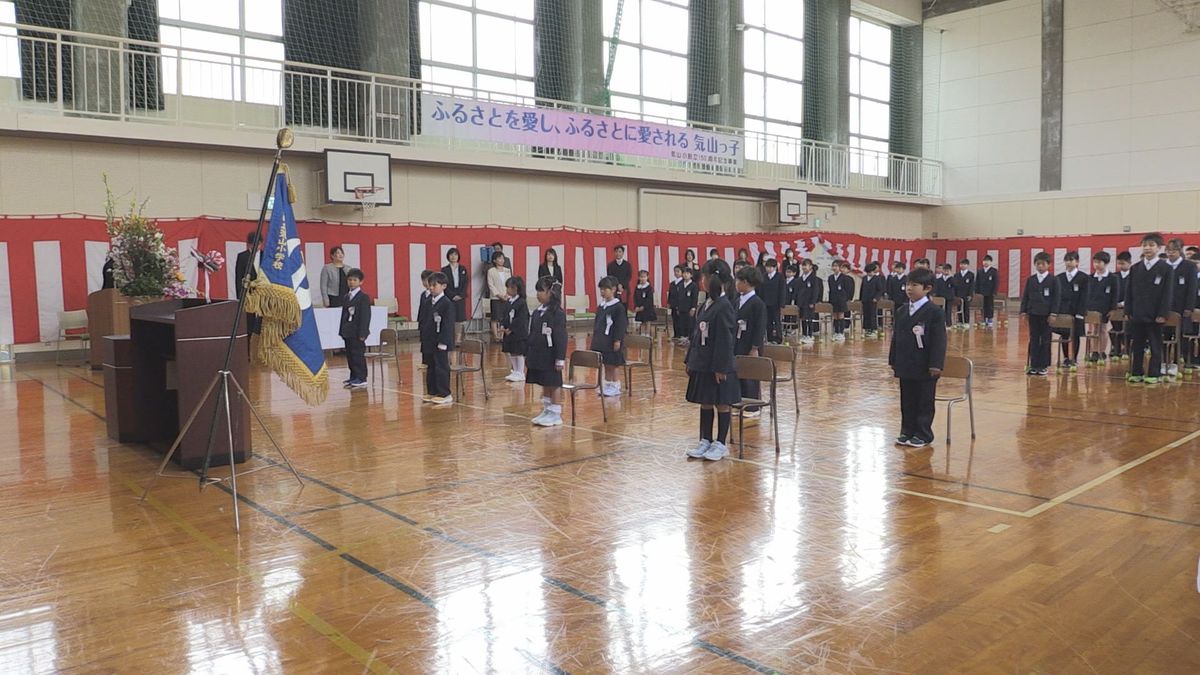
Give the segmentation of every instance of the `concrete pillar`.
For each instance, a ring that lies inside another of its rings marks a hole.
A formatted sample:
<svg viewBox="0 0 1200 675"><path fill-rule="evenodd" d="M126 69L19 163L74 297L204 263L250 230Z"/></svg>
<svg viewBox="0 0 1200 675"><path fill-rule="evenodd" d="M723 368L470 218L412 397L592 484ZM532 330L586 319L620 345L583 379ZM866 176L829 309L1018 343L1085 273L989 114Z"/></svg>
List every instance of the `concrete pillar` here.
<svg viewBox="0 0 1200 675"><path fill-rule="evenodd" d="M117 115L122 112L122 101L125 61L119 52L108 50L119 43L114 40L93 40L78 38L72 46L71 73L74 110ZM71 5L71 30L121 38L127 37L127 0L72 0Z"/></svg>
<svg viewBox="0 0 1200 675"><path fill-rule="evenodd" d="M608 104L604 86L605 63L602 52L602 3L591 0L535 0L535 96L542 98L601 106Z"/></svg>
<svg viewBox="0 0 1200 675"><path fill-rule="evenodd" d="M687 111L688 121L733 127L744 128L744 72L743 33L737 26L743 22L743 0L691 0L689 8L688 91ZM644 31L654 28L643 26Z"/></svg>
<svg viewBox="0 0 1200 675"><path fill-rule="evenodd" d="M849 140L849 34L850 0L805 0L805 45L803 138L826 143L846 145ZM839 157L820 148L804 151L802 159L802 175L817 183L840 184L845 181L848 167Z"/></svg>
<svg viewBox="0 0 1200 675"><path fill-rule="evenodd" d="M889 152L920 157L923 152L923 41L924 30L922 26L892 27L892 52L890 94L890 123ZM911 167L909 172L892 171L889 176L894 188L910 193L917 192L921 183L920 171Z"/></svg>
<svg viewBox="0 0 1200 675"><path fill-rule="evenodd" d="M404 78L420 79L419 0L362 0L358 5L357 24L360 70ZM412 132L412 120L418 104L414 91L408 87L398 88L399 81L385 82L367 94L372 98L361 103L364 114L373 118L364 120L366 126L374 125L375 138L394 140L407 139Z"/></svg>
<svg viewBox="0 0 1200 675"><path fill-rule="evenodd" d="M1064 5L1063 0L1043 0L1042 21L1042 109L1041 132L1040 191L1057 191L1062 189L1063 131Z"/></svg>

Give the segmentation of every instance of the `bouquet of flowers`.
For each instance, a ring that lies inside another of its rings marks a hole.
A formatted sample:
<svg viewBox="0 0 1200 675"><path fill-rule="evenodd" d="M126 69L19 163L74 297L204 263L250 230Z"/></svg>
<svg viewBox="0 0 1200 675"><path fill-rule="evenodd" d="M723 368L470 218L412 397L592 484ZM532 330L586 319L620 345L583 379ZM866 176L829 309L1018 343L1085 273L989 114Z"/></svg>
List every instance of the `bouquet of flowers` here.
<svg viewBox="0 0 1200 675"><path fill-rule="evenodd" d="M220 270L225 265L225 259L222 253L216 250L211 250L206 253L202 253L197 250L193 249L191 253L192 257L197 260L198 273L203 275L203 289L202 294L204 298L210 299L209 283L210 275Z"/></svg>
<svg viewBox="0 0 1200 675"><path fill-rule="evenodd" d="M123 217L117 217L115 199L105 176L106 198L106 227L111 243L107 259L112 262L114 285L124 296L164 296L172 298L188 297L191 292L181 271L177 250L165 245L163 232L151 221L141 214L146 202L131 201L128 213Z"/></svg>

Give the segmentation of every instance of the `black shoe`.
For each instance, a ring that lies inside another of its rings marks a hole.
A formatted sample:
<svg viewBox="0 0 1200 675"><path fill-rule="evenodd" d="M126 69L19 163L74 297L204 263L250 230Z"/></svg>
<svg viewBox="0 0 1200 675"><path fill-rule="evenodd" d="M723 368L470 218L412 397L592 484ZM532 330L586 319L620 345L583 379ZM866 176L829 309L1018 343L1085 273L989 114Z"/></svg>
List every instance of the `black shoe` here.
<svg viewBox="0 0 1200 675"><path fill-rule="evenodd" d="M921 448L930 445L933 441L926 441L923 439L914 436L909 438L904 444L910 447Z"/></svg>
<svg viewBox="0 0 1200 675"><path fill-rule="evenodd" d="M906 445L910 439L908 435L900 434L895 440L895 445Z"/></svg>

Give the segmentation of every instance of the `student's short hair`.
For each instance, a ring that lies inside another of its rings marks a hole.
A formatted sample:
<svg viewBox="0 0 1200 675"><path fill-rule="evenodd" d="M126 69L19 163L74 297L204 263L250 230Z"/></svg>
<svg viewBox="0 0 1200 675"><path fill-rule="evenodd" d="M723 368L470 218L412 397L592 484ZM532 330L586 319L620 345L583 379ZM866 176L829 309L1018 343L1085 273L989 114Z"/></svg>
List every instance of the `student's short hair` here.
<svg viewBox="0 0 1200 675"><path fill-rule="evenodd" d="M614 246L613 245L612 249L614 252L618 251L625 252L625 249L626 250L624 245L619 244Z"/></svg>
<svg viewBox="0 0 1200 675"><path fill-rule="evenodd" d="M843 261L839 259L835 259L832 263L833 268L834 267L840 267Z"/></svg>
<svg viewBox="0 0 1200 675"><path fill-rule="evenodd" d="M949 263L945 263L939 266L944 271L951 271L953 270L953 266Z"/></svg>
<svg viewBox="0 0 1200 675"><path fill-rule="evenodd" d="M1092 256L1093 261L1100 261L1107 265L1111 262L1111 257L1109 253L1105 251L1099 251Z"/></svg>
<svg viewBox="0 0 1200 675"><path fill-rule="evenodd" d="M694 269L690 266L681 266L684 274L694 274Z"/></svg>
<svg viewBox="0 0 1200 675"><path fill-rule="evenodd" d="M619 284L618 280L612 276L605 276L598 281L598 288L603 289L614 289L618 288Z"/></svg>
<svg viewBox="0 0 1200 675"><path fill-rule="evenodd" d="M764 267L778 267L777 261L773 258L768 258L764 263Z"/></svg>
<svg viewBox="0 0 1200 675"><path fill-rule="evenodd" d="M738 259L739 260L735 260L733 267L734 272L735 272L750 264L746 261Z"/></svg>
<svg viewBox="0 0 1200 675"><path fill-rule="evenodd" d="M1064 261L1079 261L1080 257L1077 251L1068 251L1064 256Z"/></svg>
<svg viewBox="0 0 1200 675"><path fill-rule="evenodd" d="M1164 240L1161 234L1157 232L1151 232L1146 234L1142 237L1141 242L1143 245L1147 243L1154 243L1160 247L1164 246Z"/></svg>
<svg viewBox="0 0 1200 675"><path fill-rule="evenodd" d="M710 248L708 254L710 257L714 255L720 256L719 255L718 249L714 248Z"/></svg>
<svg viewBox="0 0 1200 675"><path fill-rule="evenodd" d="M1180 250L1180 251L1184 250L1185 242L1180 238L1173 238L1167 241L1167 248L1176 248Z"/></svg>
<svg viewBox="0 0 1200 675"><path fill-rule="evenodd" d="M786 265L784 268L785 274L788 272L796 273L797 269L796 265Z"/></svg>
<svg viewBox="0 0 1200 675"><path fill-rule="evenodd" d="M802 259L800 263L802 266L806 264L810 266L815 267L815 263L810 259L806 258Z"/></svg>
<svg viewBox="0 0 1200 675"><path fill-rule="evenodd" d="M246 235L245 242L247 246L253 246L254 242L257 232L251 232Z"/></svg>
<svg viewBox="0 0 1200 675"><path fill-rule="evenodd" d="M988 254L983 257L983 261L987 261L990 262L994 261L993 257L989 254Z"/></svg>
<svg viewBox="0 0 1200 675"><path fill-rule="evenodd" d="M427 282L434 273L433 270L426 269L421 272L420 276L421 282Z"/></svg>
<svg viewBox="0 0 1200 675"><path fill-rule="evenodd" d="M329 252L329 256L332 257L335 253L340 252L344 252L342 246L338 245L330 248Z"/></svg>
<svg viewBox="0 0 1200 675"><path fill-rule="evenodd" d="M683 270L685 266L681 264L678 264L673 267L673 271L678 271L682 273Z"/></svg>
<svg viewBox="0 0 1200 675"><path fill-rule="evenodd" d="M895 269L899 268L900 269L906 269L906 266L907 267L905 263L901 261L897 261L893 263L892 268Z"/></svg>
<svg viewBox="0 0 1200 675"><path fill-rule="evenodd" d="M931 288L934 284L934 273L928 269L921 268L914 269L912 273L908 275L907 283L913 283L918 284L926 288Z"/></svg>
<svg viewBox="0 0 1200 675"><path fill-rule="evenodd" d="M868 273L876 272L879 268L879 263L871 262L866 266L865 271Z"/></svg>
<svg viewBox="0 0 1200 675"><path fill-rule="evenodd" d="M427 282L431 285L435 284L448 285L448 280L446 275L439 271L430 274Z"/></svg>
<svg viewBox="0 0 1200 675"><path fill-rule="evenodd" d="M1034 259L1034 263L1041 262L1046 262L1048 265L1051 261L1051 258L1049 254L1043 251L1035 255Z"/></svg>
<svg viewBox="0 0 1200 675"><path fill-rule="evenodd" d="M352 268L346 272L347 278L357 278L360 282L364 280L364 274L360 269L356 268Z"/></svg>
<svg viewBox="0 0 1200 675"><path fill-rule="evenodd" d="M526 290L524 281L521 276L514 275L508 278L505 283L506 288L512 288L516 290L516 296L522 298L526 295Z"/></svg>
<svg viewBox="0 0 1200 675"><path fill-rule="evenodd" d="M649 271L644 269L638 271L638 276L646 275L648 278L649 274Z"/></svg>
<svg viewBox="0 0 1200 675"><path fill-rule="evenodd" d="M920 258L915 261L916 264L922 264L926 266L930 266L930 260L927 258Z"/></svg>
<svg viewBox="0 0 1200 675"><path fill-rule="evenodd" d="M959 261L960 266L961 265L970 265L971 261L967 258L964 258Z"/></svg>
<svg viewBox="0 0 1200 675"><path fill-rule="evenodd" d="M760 272L756 266L750 265L745 265L738 270L735 274L735 279L744 281L753 287L759 286L763 280Z"/></svg>
<svg viewBox="0 0 1200 675"><path fill-rule="evenodd" d="M1189 252L1194 252L1192 253L1200 252L1200 247L1194 246L1187 246L1186 249Z"/></svg>
<svg viewBox="0 0 1200 675"><path fill-rule="evenodd" d="M1118 262L1124 261L1125 262L1132 262L1132 254L1128 251L1122 251L1118 253L1116 258Z"/></svg>

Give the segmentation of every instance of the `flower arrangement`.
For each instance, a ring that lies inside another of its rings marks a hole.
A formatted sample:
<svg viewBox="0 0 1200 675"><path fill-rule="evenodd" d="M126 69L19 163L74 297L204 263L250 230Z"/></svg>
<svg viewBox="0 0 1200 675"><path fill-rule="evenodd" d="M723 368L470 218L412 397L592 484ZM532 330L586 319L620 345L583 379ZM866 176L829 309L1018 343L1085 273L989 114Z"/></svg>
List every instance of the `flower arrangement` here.
<svg viewBox="0 0 1200 675"><path fill-rule="evenodd" d="M211 302L210 291L210 275L220 270L224 265L226 261L222 253L216 250L211 250L206 253L202 253L197 250L193 249L191 253L192 257L197 260L198 273L203 275L203 290L197 289L203 296Z"/></svg>
<svg viewBox="0 0 1200 675"><path fill-rule="evenodd" d="M181 271L177 250L164 244L164 234L153 222L141 215L145 204L132 200L127 214L123 217L117 217L115 198L104 174L105 194L106 229L111 243L107 259L112 263L114 285L124 296L164 296L172 298L187 298L191 292Z"/></svg>

